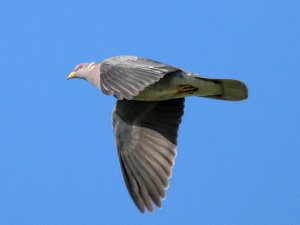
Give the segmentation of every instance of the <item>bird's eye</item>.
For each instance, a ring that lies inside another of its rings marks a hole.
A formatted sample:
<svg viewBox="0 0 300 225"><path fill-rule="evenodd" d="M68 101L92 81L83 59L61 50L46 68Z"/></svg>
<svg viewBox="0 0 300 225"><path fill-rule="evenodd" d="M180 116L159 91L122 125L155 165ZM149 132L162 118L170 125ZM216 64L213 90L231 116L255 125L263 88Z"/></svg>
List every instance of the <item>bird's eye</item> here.
<svg viewBox="0 0 300 225"><path fill-rule="evenodd" d="M80 65L74 70L76 71L80 70L83 66L84 65Z"/></svg>

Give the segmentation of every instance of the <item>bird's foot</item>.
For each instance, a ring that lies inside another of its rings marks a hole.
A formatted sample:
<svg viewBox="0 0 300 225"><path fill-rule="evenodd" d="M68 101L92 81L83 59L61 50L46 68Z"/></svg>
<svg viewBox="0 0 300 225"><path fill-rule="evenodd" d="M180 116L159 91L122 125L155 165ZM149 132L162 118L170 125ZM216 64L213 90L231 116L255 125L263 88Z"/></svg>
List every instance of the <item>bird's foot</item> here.
<svg viewBox="0 0 300 225"><path fill-rule="evenodd" d="M177 89L178 90L177 93L180 94L192 94L197 91L198 91L198 88L195 87L190 85L179 85Z"/></svg>

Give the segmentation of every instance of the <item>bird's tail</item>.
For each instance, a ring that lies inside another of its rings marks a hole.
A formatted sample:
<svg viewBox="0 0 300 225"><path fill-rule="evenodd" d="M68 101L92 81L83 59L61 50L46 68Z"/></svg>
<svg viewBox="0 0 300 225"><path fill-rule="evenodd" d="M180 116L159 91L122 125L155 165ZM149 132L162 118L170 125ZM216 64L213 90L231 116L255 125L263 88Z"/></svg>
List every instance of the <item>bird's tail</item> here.
<svg viewBox="0 0 300 225"><path fill-rule="evenodd" d="M199 93L198 95L196 91L194 94L198 96L211 98L223 100L238 101L243 100L248 98L248 89L246 85L242 82L237 80L227 79L213 79L201 77L194 75L192 75L193 78L199 81L202 87L206 87L210 89L215 91L207 94L203 94L201 90L201 88L199 88ZM204 86L203 83L207 83Z"/></svg>

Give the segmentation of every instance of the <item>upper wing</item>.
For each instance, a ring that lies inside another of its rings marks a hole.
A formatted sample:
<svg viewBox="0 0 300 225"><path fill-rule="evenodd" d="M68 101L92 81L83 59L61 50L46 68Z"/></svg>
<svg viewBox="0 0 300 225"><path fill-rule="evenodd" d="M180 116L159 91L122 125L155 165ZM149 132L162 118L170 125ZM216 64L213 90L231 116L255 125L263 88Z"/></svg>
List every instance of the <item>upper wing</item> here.
<svg viewBox="0 0 300 225"><path fill-rule="evenodd" d="M111 95L115 96L119 100L125 99L129 100L138 95L140 91L144 90L148 86L156 82L161 79L166 73L175 72L181 69L171 66L167 65L148 59L132 56L116 56L108 59L102 62L100 69L101 74L100 77L100 83L102 92L107 95Z"/></svg>
<svg viewBox="0 0 300 225"><path fill-rule="evenodd" d="M184 104L184 98L180 99L174 99L165 101L155 102L126 101L128 100L117 101L113 114L113 124L120 162L124 178L129 192L134 202L141 212L144 212L145 205L149 211L153 211L153 202L157 207L161 207L161 199L165 197L165 190L168 186L168 180L170 176L176 154L177 136L179 126L183 114Z"/></svg>

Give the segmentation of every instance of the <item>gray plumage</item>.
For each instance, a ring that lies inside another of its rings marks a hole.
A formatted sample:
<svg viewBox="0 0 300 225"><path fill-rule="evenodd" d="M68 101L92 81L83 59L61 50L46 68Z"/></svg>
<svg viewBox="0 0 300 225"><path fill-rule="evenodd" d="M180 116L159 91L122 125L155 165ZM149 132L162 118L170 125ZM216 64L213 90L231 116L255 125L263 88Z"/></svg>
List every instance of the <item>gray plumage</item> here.
<svg viewBox="0 0 300 225"><path fill-rule="evenodd" d="M209 79L190 73L179 68L148 59L134 56L116 56L97 63L83 63L78 65L67 79L76 78L85 79L102 91L106 95L115 96L118 100L113 112L113 128L117 146L120 163L126 185L133 200L140 211L144 212L146 207L149 211L153 211L153 204L161 208L161 200L165 198L165 191L168 186L176 153L178 130L184 110L184 96L196 96L235 101L246 99L248 94L247 86L240 81L227 79Z"/></svg>

